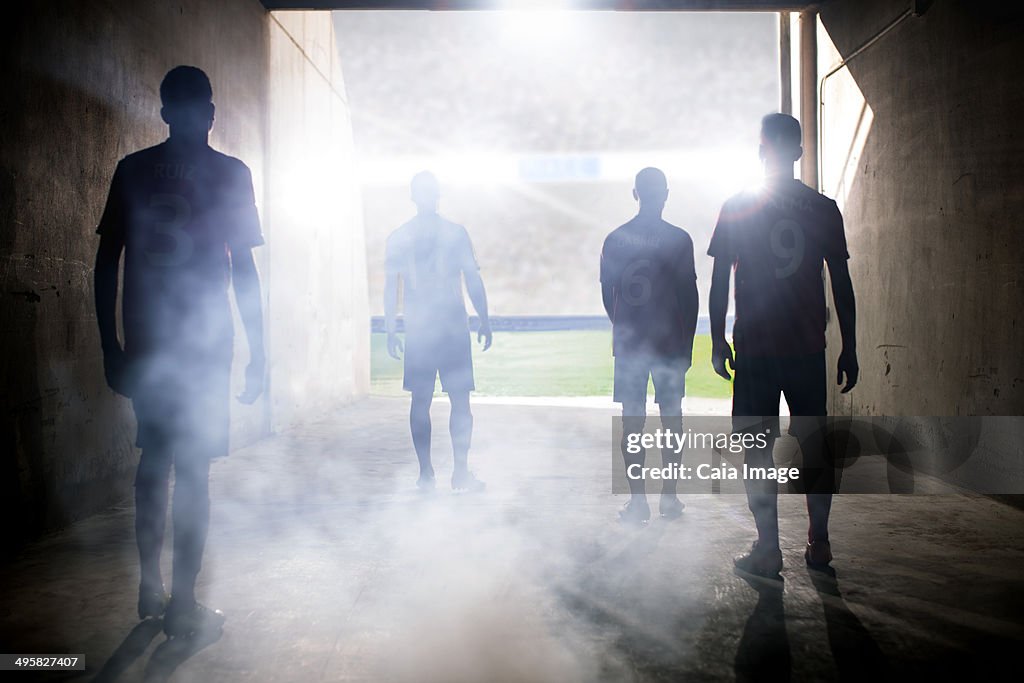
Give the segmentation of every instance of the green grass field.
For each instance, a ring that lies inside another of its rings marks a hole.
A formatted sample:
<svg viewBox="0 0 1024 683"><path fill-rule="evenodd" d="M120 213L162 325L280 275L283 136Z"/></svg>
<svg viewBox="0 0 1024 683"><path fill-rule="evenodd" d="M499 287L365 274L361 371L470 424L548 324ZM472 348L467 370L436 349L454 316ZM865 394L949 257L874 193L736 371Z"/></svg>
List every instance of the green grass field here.
<svg viewBox="0 0 1024 683"><path fill-rule="evenodd" d="M508 332L495 333L493 346L484 354L474 340L474 364L477 394L495 396L612 396L613 366L610 331ZM728 398L731 394L730 384L715 375L711 367L711 344L709 335L699 335L695 338L693 364L686 377L687 395L706 398ZM387 356L384 333L371 334L371 392L380 395L402 395L402 363ZM648 390L653 396L653 386Z"/></svg>

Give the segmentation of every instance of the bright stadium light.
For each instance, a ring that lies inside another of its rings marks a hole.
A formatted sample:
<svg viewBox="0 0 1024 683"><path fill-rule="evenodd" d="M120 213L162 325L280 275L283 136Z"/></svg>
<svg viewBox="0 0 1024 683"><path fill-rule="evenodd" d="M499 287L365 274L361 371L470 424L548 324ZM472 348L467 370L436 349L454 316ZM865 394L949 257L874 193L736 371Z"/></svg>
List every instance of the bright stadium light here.
<svg viewBox="0 0 1024 683"><path fill-rule="evenodd" d="M760 185L762 176L761 166L756 154L746 147L725 147L605 153L601 155L601 171L603 180L630 182L641 167L656 166L666 173L671 187L674 182L682 182L695 187L720 201L737 192L756 188Z"/></svg>
<svg viewBox="0 0 1024 683"><path fill-rule="evenodd" d="M529 0L510 0L501 4L495 15L501 26L502 35L509 41L517 44L534 46L538 44L554 42L571 34L574 2L568 1L552 1L548 2Z"/></svg>
<svg viewBox="0 0 1024 683"><path fill-rule="evenodd" d="M574 0L505 0L499 3L497 9L500 11L550 11L569 10L574 8L578 3Z"/></svg>
<svg viewBox="0 0 1024 683"><path fill-rule="evenodd" d="M366 157L360 159L359 165L361 182L365 185L403 185L417 172L429 169L445 184L464 186L493 186L518 182L518 172L517 159L514 155L491 153L480 150L460 153L447 153L432 155L417 155L386 157Z"/></svg>
<svg viewBox="0 0 1024 683"><path fill-rule="evenodd" d="M761 187L763 183L763 172L760 161L754 151L743 147L724 147L698 153L693 159L690 168L699 172L703 182L724 194L729 194L743 190L753 190Z"/></svg>

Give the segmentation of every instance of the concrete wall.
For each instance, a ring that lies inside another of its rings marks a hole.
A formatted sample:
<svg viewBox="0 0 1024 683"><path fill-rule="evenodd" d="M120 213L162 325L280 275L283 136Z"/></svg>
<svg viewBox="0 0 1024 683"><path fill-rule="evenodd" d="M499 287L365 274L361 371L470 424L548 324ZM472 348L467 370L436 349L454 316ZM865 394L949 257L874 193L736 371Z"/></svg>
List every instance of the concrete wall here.
<svg viewBox="0 0 1024 683"><path fill-rule="evenodd" d="M288 36L257 0L80 3L70 0L47 3L19 3L7 11L0 38L5 82L0 103L0 376L3 388L0 411L0 489L3 547L104 507L128 495L137 454L131 404L105 387L92 299L91 272L98 239L94 234L114 166L128 152L163 141L167 131L159 116L158 86L166 70L182 62L202 67L210 75L218 108L211 145L246 162L252 170L268 244L257 251L269 306L270 350L274 388L288 395L273 425L285 427L302 412L301 391L310 388L306 405L318 408L366 389L368 366L365 298L362 253L362 229L357 210L337 187L341 217L313 225L268 201L294 172L292 165L281 171L285 149L307 156L317 140L323 147L318 164L348 142L344 104L329 26L309 19L310 34L294 28ZM233 406L234 445L266 433L271 423L272 398L251 407ZM312 333L293 338L312 310L325 321ZM248 356L242 332L236 350L236 390ZM310 381L314 368L332 383L329 391ZM308 197L296 189L290 197L306 207ZM286 376L294 368L302 370L294 384ZM332 178L343 185L347 175L334 173ZM300 147L289 135L304 136Z"/></svg>
<svg viewBox="0 0 1024 683"><path fill-rule="evenodd" d="M351 125L330 12L275 12L270 19L270 98L269 125L267 214L271 287L269 309L273 427L279 428L321 416L343 400L369 390L369 311L367 303L366 252L360 196L355 176Z"/></svg>
<svg viewBox="0 0 1024 683"><path fill-rule="evenodd" d="M1020 226L1024 211L1024 138L1018 129L1024 113L1017 63L1024 47L1019 19L1008 15L1008 3L936 0L923 16L908 18L827 81L824 89L822 170L823 192L838 199L846 217L852 273L858 299L858 330L861 377L858 389L844 397L833 391L831 410L838 415L1011 415L1024 413L1024 248ZM824 3L820 12L819 71L822 75L910 6L903 0ZM830 338L831 368L840 347L834 320Z"/></svg>

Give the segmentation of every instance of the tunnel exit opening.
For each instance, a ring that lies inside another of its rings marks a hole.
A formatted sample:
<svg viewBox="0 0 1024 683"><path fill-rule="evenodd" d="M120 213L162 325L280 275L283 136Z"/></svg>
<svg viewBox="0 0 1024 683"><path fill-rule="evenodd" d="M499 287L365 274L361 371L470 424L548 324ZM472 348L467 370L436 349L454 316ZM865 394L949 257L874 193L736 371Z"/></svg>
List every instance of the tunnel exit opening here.
<svg viewBox="0 0 1024 683"><path fill-rule="evenodd" d="M734 13L568 11L566 7L512 10L490 3L491 12L335 12L335 31L352 114L366 227L370 310L374 317L371 350L371 388L374 393L401 393L401 364L387 358L383 330L384 244L388 234L412 215L407 181L420 170L431 169L443 182L442 214L468 227L487 285L497 332L513 348L475 356L480 394L610 396L611 354L607 320L601 307L597 270L602 237L637 211L630 193L634 173L648 165L663 169L672 187L665 219L689 230L702 253L722 202L732 193L760 182L756 135L759 118L769 111L792 111L792 84L802 77L790 55L799 51L800 15L784 12ZM690 396L723 400L730 388L707 373L691 381ZM695 352L704 360L711 352L704 309ZM709 285L708 265L697 266L702 291ZM566 3L574 9L591 9L596 3Z"/></svg>

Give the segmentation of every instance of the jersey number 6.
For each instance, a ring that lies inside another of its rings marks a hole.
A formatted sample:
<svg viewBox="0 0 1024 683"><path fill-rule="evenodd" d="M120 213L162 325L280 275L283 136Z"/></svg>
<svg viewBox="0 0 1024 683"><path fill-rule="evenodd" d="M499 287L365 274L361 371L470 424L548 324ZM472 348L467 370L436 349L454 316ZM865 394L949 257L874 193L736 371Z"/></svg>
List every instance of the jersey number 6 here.
<svg viewBox="0 0 1024 683"><path fill-rule="evenodd" d="M651 264L650 260L642 259L631 262L628 267L624 270L622 278L622 297L625 303L634 306L641 306L646 304L650 298L652 285L650 279L647 275L637 273L641 269L648 268Z"/></svg>

